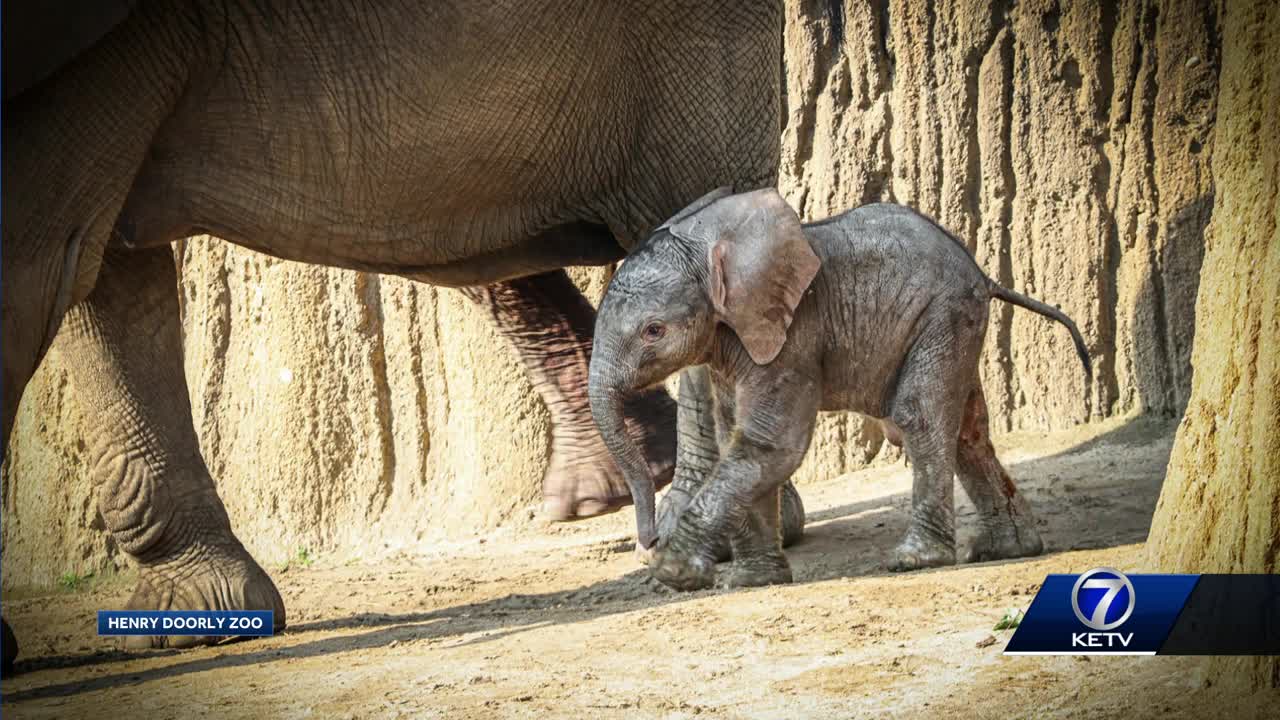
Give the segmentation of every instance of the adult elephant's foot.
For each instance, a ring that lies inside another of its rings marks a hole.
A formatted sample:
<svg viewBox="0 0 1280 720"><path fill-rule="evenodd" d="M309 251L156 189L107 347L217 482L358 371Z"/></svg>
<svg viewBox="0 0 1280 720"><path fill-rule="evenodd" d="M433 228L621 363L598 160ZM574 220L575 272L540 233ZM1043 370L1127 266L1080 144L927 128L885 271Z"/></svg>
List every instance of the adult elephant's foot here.
<svg viewBox="0 0 1280 720"><path fill-rule="evenodd" d="M554 421L551 461L543 480L542 516L557 522L577 520L609 513L631 504L631 497L623 476L605 445L590 414L586 411L569 418L559 418ZM676 459L676 405L664 389L659 388L644 393L627 403L627 424L629 432L642 448L657 489L666 486L673 476Z"/></svg>
<svg viewBox="0 0 1280 720"><path fill-rule="evenodd" d="M271 579L235 538L231 537L214 544L198 544L170 559L146 564L140 564L138 584L127 604L129 610L269 610L273 612L273 631L278 632L286 626L286 615L283 600ZM217 643L225 638L219 636L130 636L125 643L128 648L178 648Z"/></svg>
<svg viewBox="0 0 1280 720"><path fill-rule="evenodd" d="M15 635L7 622L0 618L0 634L2 634L2 647L0 647L0 674L7 676L11 674L13 670L15 660L19 650L17 641Z"/></svg>
<svg viewBox="0 0 1280 720"><path fill-rule="evenodd" d="M788 547L798 542L803 538L805 521L805 511L799 492L789 479L783 486L781 502L782 542L784 547ZM674 532L679 518L690 503L696 490L688 485L676 482L670 489L659 504L657 511L657 531L659 537L667 537ZM713 546L716 562L725 562L731 559L731 549L727 538L721 538Z"/></svg>

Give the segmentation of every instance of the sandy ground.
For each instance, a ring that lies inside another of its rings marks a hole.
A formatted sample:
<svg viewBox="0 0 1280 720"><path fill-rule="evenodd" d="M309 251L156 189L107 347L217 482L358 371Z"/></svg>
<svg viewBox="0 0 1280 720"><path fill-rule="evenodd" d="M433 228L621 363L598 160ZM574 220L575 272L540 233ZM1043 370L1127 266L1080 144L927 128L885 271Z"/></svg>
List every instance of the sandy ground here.
<svg viewBox="0 0 1280 720"><path fill-rule="evenodd" d="M904 575L887 574L882 563L905 527L910 472L901 464L858 472L801 490L809 512L808 538L790 552L797 582L787 587L678 594L652 583L631 554L629 512L563 527L523 522L475 542L398 557L373 565L325 563L273 572L289 608L291 627L278 637L193 650L127 654L94 633L94 610L121 606L128 594L128 577L73 593L7 597L4 609L25 647L15 676L2 680L4 718L146 717L150 718L597 717L677 718L816 717L1276 717L1277 696L1231 697L1206 685L1198 658L1003 657L1001 651L1011 632L991 630L1006 608L1028 606L1046 572L1080 572L1100 564L1140 571L1144 541L1171 445L1173 425L1145 420L1117 421L1063 433L1009 435L997 442L1003 459L1034 504L1047 545L1047 555L1030 560L969 565ZM962 541L976 517L962 500L959 519Z"/></svg>

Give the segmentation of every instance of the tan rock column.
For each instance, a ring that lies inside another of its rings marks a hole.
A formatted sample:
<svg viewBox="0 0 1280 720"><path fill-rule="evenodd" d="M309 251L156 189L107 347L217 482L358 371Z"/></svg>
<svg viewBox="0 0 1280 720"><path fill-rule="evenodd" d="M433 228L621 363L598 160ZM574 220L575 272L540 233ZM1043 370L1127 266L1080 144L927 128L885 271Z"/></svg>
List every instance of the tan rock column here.
<svg viewBox="0 0 1280 720"><path fill-rule="evenodd" d="M1280 6L1268 0L1226 3L1223 18L1223 54L1213 170L1216 192L1197 302L1191 398L1178 433L1148 542L1150 564L1162 571L1280 573L1280 112ZM1212 660L1210 679L1217 685L1248 690L1280 686L1280 659L1228 657Z"/></svg>

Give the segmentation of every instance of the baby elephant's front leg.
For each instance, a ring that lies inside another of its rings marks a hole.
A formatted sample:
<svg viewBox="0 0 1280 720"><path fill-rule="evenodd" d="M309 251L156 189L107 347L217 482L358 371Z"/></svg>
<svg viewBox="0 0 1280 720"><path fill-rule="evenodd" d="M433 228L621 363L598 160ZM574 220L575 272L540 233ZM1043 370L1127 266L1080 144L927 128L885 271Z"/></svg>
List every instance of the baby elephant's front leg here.
<svg viewBox="0 0 1280 720"><path fill-rule="evenodd" d="M718 583L725 587L745 587L788 583L792 581L791 569L783 551L780 523L780 504L781 482L753 503L743 503L720 514L724 521L704 517L696 499L681 516L672 535L657 546L650 563L652 575L668 586L681 590L694 590L707 588L715 584L715 549L723 545L723 538L729 537L733 555L732 565ZM712 497L710 493L701 493L699 497Z"/></svg>
<svg viewBox="0 0 1280 720"><path fill-rule="evenodd" d="M791 567L782 549L783 541L781 509L783 486L767 491L753 503L752 509L748 516L744 531L731 537L733 561L727 572L719 578L719 584L725 587L748 587L790 583L793 579Z"/></svg>
<svg viewBox="0 0 1280 720"><path fill-rule="evenodd" d="M696 498L680 515L673 532L668 536L661 538L653 550L648 562L651 575L665 585L678 590L687 591L709 588L714 584L716 559L714 552L717 538L723 537L723 533L718 529L721 523L704 517L695 509L699 503ZM697 497L702 497L710 486L710 482Z"/></svg>
<svg viewBox="0 0 1280 720"><path fill-rule="evenodd" d="M734 564L723 583L730 586L757 585L791 581L791 570L781 549L779 526L779 489L798 467L808 446L816 416L813 389L792 387L787 382L764 387L757 393L742 393L739 398L753 401L752 394L764 399L756 402L739 402L739 426L730 434L731 440L704 487L681 515L673 533L659 543L649 566L654 577L670 587L683 590L705 589L715 584L715 547L729 537L734 553Z"/></svg>
<svg viewBox="0 0 1280 720"><path fill-rule="evenodd" d="M672 534L658 543L650 565L652 575L665 584L678 590L695 590L711 587L715 581L715 549L727 538L734 539L733 550L738 550L739 541L756 531L757 536L763 535L758 526L762 522L753 509L753 494L764 487L764 493L775 496L784 477L778 478L764 471L774 463L757 459L757 455L768 451L736 443L716 467L707 483L681 515ZM779 539L777 553L781 554Z"/></svg>

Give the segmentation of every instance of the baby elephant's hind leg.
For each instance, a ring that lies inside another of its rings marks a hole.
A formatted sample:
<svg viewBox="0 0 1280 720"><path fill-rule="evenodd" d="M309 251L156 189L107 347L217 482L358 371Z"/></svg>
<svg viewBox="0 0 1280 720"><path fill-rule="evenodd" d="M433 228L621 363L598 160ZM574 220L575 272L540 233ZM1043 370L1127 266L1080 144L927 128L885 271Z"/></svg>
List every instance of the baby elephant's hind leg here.
<svg viewBox="0 0 1280 720"><path fill-rule="evenodd" d="M888 564L890 571L906 571L954 564L956 560L954 506L954 482L956 439L963 404L951 399L947 379L936 375L937 357L924 362L917 356L914 362L910 360L894 402L892 420L902 431L905 450L913 471L911 516L905 537L894 550Z"/></svg>
<svg viewBox="0 0 1280 720"><path fill-rule="evenodd" d="M1043 543L1035 527L1035 520L1028 503L996 456L990 440L987 408L981 386L975 383L968 399L957 445L957 473L962 485L979 513L980 533L964 554L964 562L974 562L1039 555L1043 549Z"/></svg>
<svg viewBox="0 0 1280 720"><path fill-rule="evenodd" d="M987 310L985 300L976 295L941 296L932 305L936 311L925 320L919 336L905 358L890 407L889 417L901 432L904 449L913 469L911 518L907 532L888 563L889 570L902 571L955 564L956 558L954 479L957 468L958 438L977 375L977 361L981 350Z"/></svg>

